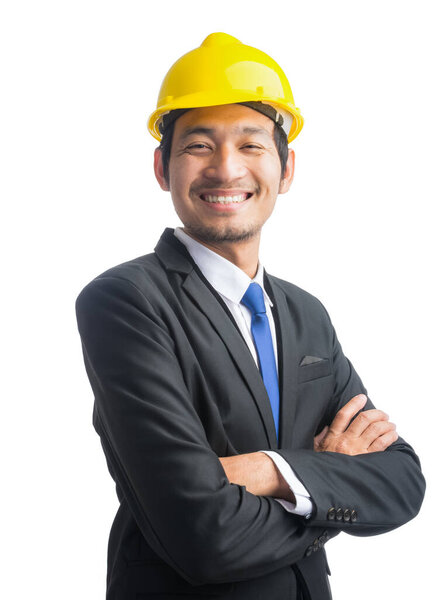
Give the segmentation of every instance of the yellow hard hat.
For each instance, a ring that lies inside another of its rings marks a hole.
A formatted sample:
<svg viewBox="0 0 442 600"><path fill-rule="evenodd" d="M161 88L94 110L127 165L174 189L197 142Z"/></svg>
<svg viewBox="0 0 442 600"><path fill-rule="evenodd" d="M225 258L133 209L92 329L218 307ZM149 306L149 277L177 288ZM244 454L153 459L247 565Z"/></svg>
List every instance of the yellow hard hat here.
<svg viewBox="0 0 442 600"><path fill-rule="evenodd" d="M286 115L292 122L287 132L288 142L292 141L302 129L304 120L295 104L289 83L283 71L273 59L262 51L242 43L233 36L221 32L213 33L206 37L201 46L187 53L176 61L169 70L164 79L158 97L157 108L150 116L148 122L148 130L157 140L161 140L160 126L164 115L174 110L238 103L260 103L271 106L278 111L279 122L284 119L279 115Z"/></svg>

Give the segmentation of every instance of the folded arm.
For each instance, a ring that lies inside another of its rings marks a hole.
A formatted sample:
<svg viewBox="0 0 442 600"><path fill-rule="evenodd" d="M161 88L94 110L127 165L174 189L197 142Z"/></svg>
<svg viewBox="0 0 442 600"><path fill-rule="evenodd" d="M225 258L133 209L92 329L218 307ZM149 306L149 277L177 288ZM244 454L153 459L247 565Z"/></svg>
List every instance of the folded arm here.
<svg viewBox="0 0 442 600"><path fill-rule="evenodd" d="M382 411L374 409L359 413L367 403L367 398L363 393L351 399L338 413L330 426L326 426L314 439L314 451L319 452L331 451L349 455L364 454L384 450L398 439L395 425L388 420L388 416ZM296 499L292 490L274 461L263 451L219 458L222 465L230 482L246 486L247 490L256 495L266 495L283 499L296 505Z"/></svg>
<svg viewBox="0 0 442 600"><path fill-rule="evenodd" d="M258 495L267 495L285 501L281 504L293 513L301 499L304 506L297 513L309 518L311 514L311 498L287 461L275 452L259 451L252 453L219 458L229 482L245 486L249 492ZM384 450L398 439L395 425L388 420L388 415L379 410L370 410L357 414L365 405L367 397L362 394L351 399L338 413L330 426L326 426L314 439L314 451L319 452L329 451L352 455L362 454ZM302 495L294 494L294 489L301 486Z"/></svg>

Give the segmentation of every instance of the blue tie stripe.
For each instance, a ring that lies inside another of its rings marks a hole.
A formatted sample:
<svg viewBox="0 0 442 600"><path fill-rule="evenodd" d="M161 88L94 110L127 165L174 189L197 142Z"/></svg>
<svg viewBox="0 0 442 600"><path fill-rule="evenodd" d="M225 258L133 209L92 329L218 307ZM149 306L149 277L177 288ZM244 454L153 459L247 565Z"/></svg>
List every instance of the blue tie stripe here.
<svg viewBox="0 0 442 600"><path fill-rule="evenodd" d="M269 323L266 312L262 287L258 284L252 281L240 302L252 312L251 329L255 347L257 352L260 372L269 397L274 419L277 439L279 431L279 388L275 357Z"/></svg>

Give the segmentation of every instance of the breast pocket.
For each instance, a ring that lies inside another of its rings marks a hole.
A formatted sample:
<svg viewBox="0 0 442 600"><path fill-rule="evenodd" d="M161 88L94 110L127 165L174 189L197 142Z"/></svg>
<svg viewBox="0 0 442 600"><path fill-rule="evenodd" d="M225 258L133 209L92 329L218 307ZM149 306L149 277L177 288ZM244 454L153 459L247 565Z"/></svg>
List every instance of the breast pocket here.
<svg viewBox="0 0 442 600"><path fill-rule="evenodd" d="M298 369L298 383L302 383L314 380L331 375L331 363L329 359L325 358L318 361L307 364L301 365Z"/></svg>

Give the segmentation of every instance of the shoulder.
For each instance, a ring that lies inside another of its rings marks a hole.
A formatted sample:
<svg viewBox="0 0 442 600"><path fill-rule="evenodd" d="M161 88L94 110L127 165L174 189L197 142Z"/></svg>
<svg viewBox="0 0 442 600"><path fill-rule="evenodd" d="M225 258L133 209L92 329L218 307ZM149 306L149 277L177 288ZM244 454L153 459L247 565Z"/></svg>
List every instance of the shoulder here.
<svg viewBox="0 0 442 600"><path fill-rule="evenodd" d="M97 294L104 293L123 296L142 297L147 300L151 296L160 288L160 280L166 277L165 273L155 253L153 252L124 262L107 269L98 275L85 285L78 295L76 301L77 307L88 298Z"/></svg>

